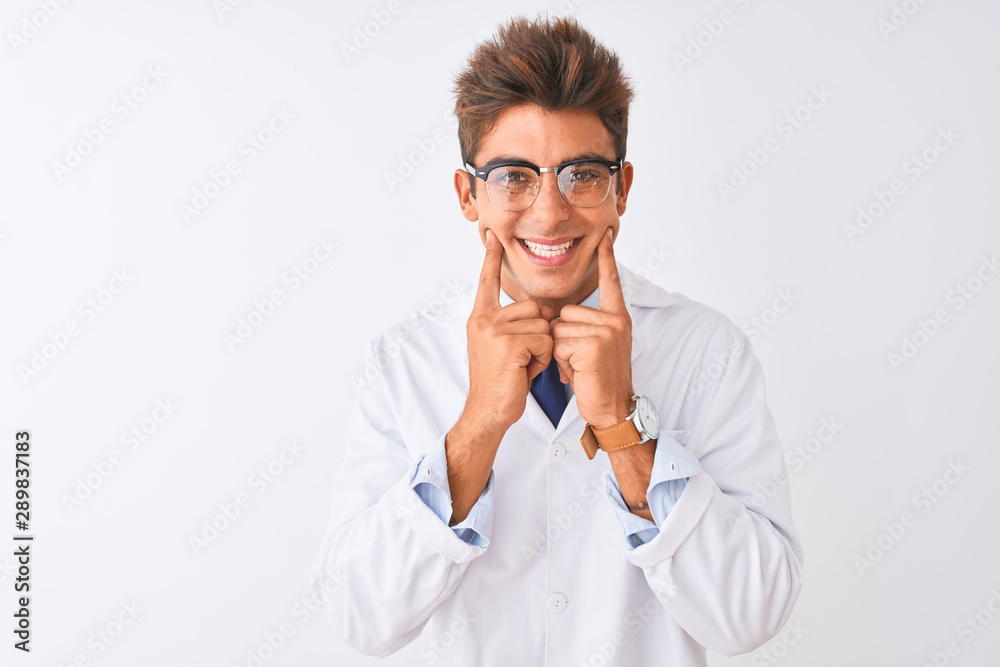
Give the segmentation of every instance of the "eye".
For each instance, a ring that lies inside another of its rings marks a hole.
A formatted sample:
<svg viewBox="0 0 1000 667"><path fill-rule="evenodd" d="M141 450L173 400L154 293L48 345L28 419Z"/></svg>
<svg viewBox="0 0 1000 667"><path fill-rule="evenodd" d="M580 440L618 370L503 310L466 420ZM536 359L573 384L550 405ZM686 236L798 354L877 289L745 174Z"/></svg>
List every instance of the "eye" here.
<svg viewBox="0 0 1000 667"><path fill-rule="evenodd" d="M513 184L523 182L528 179L522 170L505 169L500 177L502 181Z"/></svg>
<svg viewBox="0 0 1000 667"><path fill-rule="evenodd" d="M512 193L522 193L531 189L537 181L534 171L521 167L512 166L498 168L493 171L490 176L490 181L499 186Z"/></svg>
<svg viewBox="0 0 1000 667"><path fill-rule="evenodd" d="M590 184L602 180L608 172L599 165L593 164L580 164L572 167L569 177L571 182L575 184Z"/></svg>

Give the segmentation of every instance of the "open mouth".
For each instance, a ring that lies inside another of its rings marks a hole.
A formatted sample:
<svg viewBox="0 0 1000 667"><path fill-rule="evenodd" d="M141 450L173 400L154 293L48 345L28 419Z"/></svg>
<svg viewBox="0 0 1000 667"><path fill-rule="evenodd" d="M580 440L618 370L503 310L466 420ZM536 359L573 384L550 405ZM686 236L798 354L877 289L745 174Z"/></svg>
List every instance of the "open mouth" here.
<svg viewBox="0 0 1000 667"><path fill-rule="evenodd" d="M531 240L518 238L518 241L532 259L547 265L561 264L571 255L580 238L568 238L549 240Z"/></svg>

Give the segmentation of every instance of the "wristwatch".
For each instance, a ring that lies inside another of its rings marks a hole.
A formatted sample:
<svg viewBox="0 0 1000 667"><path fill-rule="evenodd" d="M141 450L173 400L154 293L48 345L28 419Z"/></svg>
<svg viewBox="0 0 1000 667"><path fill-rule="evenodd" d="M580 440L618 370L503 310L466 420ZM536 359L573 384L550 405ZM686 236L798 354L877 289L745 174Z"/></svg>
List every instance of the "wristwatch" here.
<svg viewBox="0 0 1000 667"><path fill-rule="evenodd" d="M599 430L588 423L581 438L581 443L589 459L594 459L599 448L607 452L619 450L657 438L659 434L659 420L657 411L651 399L643 395L632 395L630 399L636 402L636 407L626 420L618 424Z"/></svg>

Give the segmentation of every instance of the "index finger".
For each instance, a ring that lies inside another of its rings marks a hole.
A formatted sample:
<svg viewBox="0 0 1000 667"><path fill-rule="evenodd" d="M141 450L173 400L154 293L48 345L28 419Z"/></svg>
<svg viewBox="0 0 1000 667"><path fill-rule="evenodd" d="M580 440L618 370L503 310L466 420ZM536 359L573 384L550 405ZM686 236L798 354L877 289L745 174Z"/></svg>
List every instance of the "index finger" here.
<svg viewBox="0 0 1000 667"><path fill-rule="evenodd" d="M616 313L627 312L618 271L613 250L612 230L609 228L598 246L599 294L598 310Z"/></svg>
<svg viewBox="0 0 1000 667"><path fill-rule="evenodd" d="M474 306L474 310L496 310L500 309L499 297L500 293L500 274L502 265L503 247L492 231L487 229L485 233L486 239L486 252Z"/></svg>

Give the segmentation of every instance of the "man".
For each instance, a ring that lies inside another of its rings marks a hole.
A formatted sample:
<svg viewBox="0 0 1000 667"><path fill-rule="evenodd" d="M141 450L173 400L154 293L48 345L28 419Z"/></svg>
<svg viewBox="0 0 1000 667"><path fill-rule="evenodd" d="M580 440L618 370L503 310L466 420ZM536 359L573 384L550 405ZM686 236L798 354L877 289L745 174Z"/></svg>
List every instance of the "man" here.
<svg viewBox="0 0 1000 667"><path fill-rule="evenodd" d="M766 404L762 373L743 332L721 314L644 280L615 261L613 248L635 170L624 160L631 89L617 59L572 20L514 20L477 48L458 80L456 109L464 169L455 171L454 184L464 216L475 222L486 251L477 290L410 325L398 325L372 342L367 362L382 365L379 378L360 388L348 430L348 456L336 476L332 517L313 574L313 586L328 598L328 617L343 638L362 652L385 656L422 637L417 654L424 664L483 665L706 665L705 647L727 655L750 651L777 633L788 619L801 585L802 550L791 517L781 448ZM396 359L384 351L405 335Z"/></svg>

